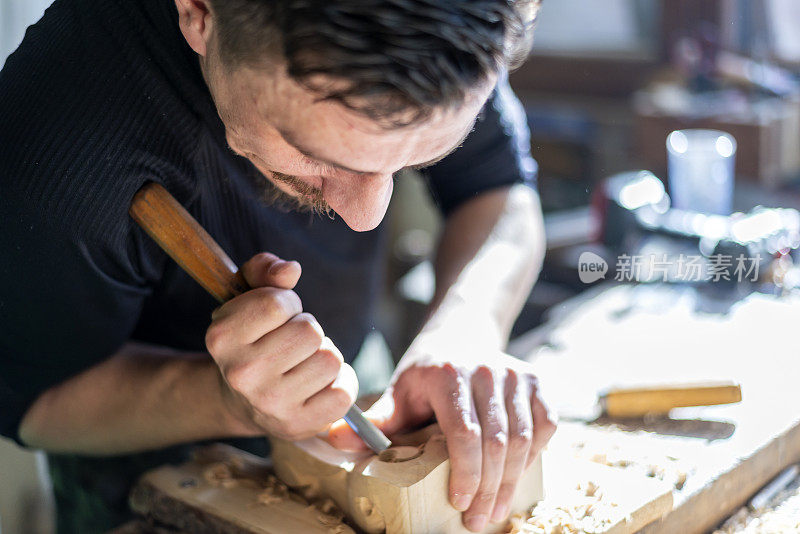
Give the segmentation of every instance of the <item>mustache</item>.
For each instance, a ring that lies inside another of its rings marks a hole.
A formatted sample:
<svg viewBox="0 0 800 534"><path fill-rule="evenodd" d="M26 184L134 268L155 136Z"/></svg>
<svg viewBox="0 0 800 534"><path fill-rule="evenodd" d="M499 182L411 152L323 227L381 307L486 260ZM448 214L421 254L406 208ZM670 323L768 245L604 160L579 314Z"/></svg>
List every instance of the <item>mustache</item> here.
<svg viewBox="0 0 800 534"><path fill-rule="evenodd" d="M265 177L263 187L263 199L266 203L286 209L301 212L308 212L319 215L324 215L331 219L335 219L335 212L325 200L320 189L309 185L296 177L275 171L269 171L270 177L274 180L285 184L299 194L298 196L288 194L277 187Z"/></svg>

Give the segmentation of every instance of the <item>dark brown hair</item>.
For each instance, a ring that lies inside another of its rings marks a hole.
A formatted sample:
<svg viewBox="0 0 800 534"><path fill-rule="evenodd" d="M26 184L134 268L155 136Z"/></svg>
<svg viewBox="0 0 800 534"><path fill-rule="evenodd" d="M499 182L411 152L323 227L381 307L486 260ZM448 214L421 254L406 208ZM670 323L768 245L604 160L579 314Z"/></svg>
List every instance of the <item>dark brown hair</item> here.
<svg viewBox="0 0 800 534"><path fill-rule="evenodd" d="M222 59L230 65L256 65L277 51L283 53L289 76L320 94L320 98L335 100L376 120L387 127L397 127L423 120L436 108L458 106L464 99L467 90L480 84L489 74L505 68L512 69L524 60L530 48L533 27L540 0L211 0Z"/></svg>

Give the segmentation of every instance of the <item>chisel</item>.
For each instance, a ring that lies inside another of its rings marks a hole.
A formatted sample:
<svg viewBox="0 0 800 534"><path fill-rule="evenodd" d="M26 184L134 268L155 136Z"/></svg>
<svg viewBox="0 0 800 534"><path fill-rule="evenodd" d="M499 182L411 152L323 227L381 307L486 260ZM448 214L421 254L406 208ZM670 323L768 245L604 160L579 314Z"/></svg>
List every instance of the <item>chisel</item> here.
<svg viewBox="0 0 800 534"><path fill-rule="evenodd" d="M727 404L740 402L742 398L740 385L730 381L714 381L613 387L600 392L596 396L584 395L555 407L560 417L565 420L589 422L601 417L607 417L613 419L638 418L646 416L666 416L673 408Z"/></svg>
<svg viewBox="0 0 800 534"><path fill-rule="evenodd" d="M171 258L219 302L223 303L250 289L242 274L232 260L202 227L171 195L164 187L157 183L151 182L142 187L135 195L129 211L131 216L156 242ZM391 446L390 440L370 421L365 417L357 406L352 405L344 419L357 435L377 454Z"/></svg>

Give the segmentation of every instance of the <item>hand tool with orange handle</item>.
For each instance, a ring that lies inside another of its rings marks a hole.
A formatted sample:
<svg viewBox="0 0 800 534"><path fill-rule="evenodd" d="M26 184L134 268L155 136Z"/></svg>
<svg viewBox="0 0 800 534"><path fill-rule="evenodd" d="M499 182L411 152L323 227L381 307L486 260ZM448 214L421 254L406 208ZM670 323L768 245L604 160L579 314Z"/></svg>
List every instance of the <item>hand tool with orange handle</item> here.
<svg viewBox="0 0 800 534"><path fill-rule="evenodd" d="M599 405L603 413L611 418L640 417L647 415L666 415L672 408L696 406L704 406L735 403L740 402L742 398L740 386L732 382L722 381L709 382L657 385L638 387L614 388L608 390L599 397Z"/></svg>

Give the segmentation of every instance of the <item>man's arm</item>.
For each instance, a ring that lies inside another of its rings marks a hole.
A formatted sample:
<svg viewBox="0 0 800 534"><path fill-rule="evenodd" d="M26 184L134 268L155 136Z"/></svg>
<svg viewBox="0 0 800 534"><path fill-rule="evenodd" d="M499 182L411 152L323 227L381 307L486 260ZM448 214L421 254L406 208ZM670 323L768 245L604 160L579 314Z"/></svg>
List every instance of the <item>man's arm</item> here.
<svg viewBox="0 0 800 534"><path fill-rule="evenodd" d="M447 218L437 251L435 262L436 290L429 308L429 314L423 332L447 321L449 316L456 313L491 319L497 332L497 349L503 348L512 327L537 277L542 264L545 248L543 223L538 197L535 191L523 184L487 192L459 207Z"/></svg>
<svg viewBox="0 0 800 534"><path fill-rule="evenodd" d="M19 432L23 443L54 452L89 454L121 454L202 439L271 434L294 440L316 434L347 411L358 391L354 373L311 315L302 312L300 300L292 290L300 277L300 266L265 253L253 257L241 269L252 290L242 294L214 310L206 337L209 354L187 354L151 346L128 345L116 355L42 393L24 415Z"/></svg>
<svg viewBox="0 0 800 534"><path fill-rule="evenodd" d="M121 454L169 446L177 443L218 437L252 435L252 429L232 417L224 398L219 369L207 354L181 353L153 346L130 344L109 359L44 392L27 412L20 427L19 436L26 445L56 453L107 454Z"/></svg>
<svg viewBox="0 0 800 534"><path fill-rule="evenodd" d="M457 509L465 510L464 521L472 530L481 531L488 520L505 520L518 478L547 442L555 429L554 421L539 397L535 375L524 364L511 361L502 353L514 322L538 275L544 257L545 239L538 194L526 186L515 186L509 189L486 193L458 208L448 219L437 253L435 265L437 287L428 319L401 363L402 367L441 365L445 357L453 368L431 380L431 389L446 393L432 398L432 406L448 439L452 466L450 486L451 500ZM459 392L458 382L466 384L453 402L452 392Z"/></svg>

